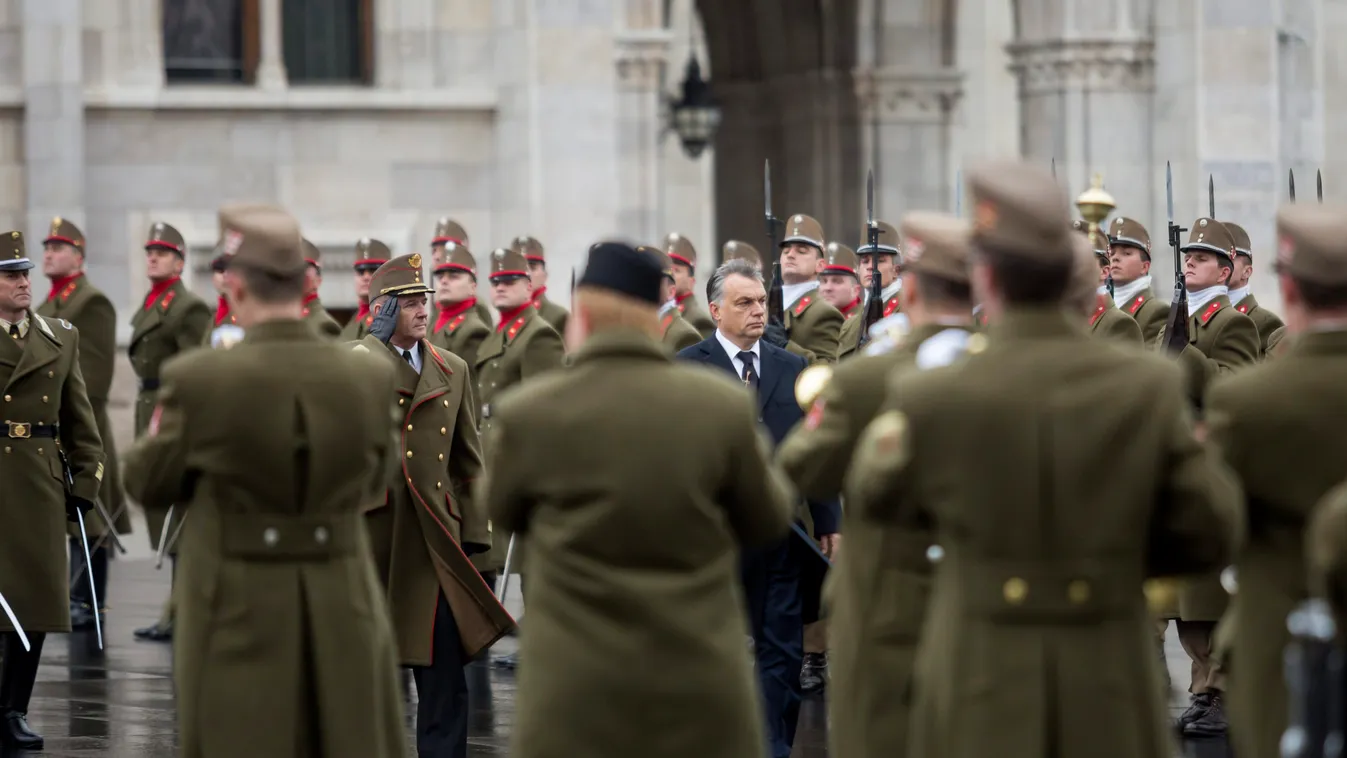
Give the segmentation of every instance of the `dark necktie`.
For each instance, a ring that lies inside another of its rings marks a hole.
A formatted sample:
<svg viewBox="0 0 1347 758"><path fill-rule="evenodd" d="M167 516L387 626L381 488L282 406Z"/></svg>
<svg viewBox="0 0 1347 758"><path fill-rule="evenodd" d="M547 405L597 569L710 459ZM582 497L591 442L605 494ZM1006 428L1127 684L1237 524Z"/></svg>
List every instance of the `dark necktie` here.
<svg viewBox="0 0 1347 758"><path fill-rule="evenodd" d="M742 378L746 386L757 388L759 384L759 378L754 366L755 356L752 352L746 351L740 351L737 356L744 366Z"/></svg>
<svg viewBox="0 0 1347 758"><path fill-rule="evenodd" d="M11 324L8 331L9 334L12 338L17 339L20 337L19 326L16 324Z"/></svg>
<svg viewBox="0 0 1347 758"><path fill-rule="evenodd" d="M411 350L403 350L402 353L408 364L415 368L413 356Z"/></svg>

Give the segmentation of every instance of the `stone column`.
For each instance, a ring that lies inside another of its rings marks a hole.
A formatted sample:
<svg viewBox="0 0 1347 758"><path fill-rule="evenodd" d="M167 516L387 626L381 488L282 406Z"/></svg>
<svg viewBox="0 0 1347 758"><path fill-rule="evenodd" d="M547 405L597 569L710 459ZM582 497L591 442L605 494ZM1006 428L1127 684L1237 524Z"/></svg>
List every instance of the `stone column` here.
<svg viewBox="0 0 1347 758"><path fill-rule="evenodd" d="M284 89L288 86L282 47L282 25L281 0L259 0L259 32L260 40L258 65L256 74L257 86L262 89L271 90Z"/></svg>
<svg viewBox="0 0 1347 758"><path fill-rule="evenodd" d="M626 30L617 36L618 160L621 190L617 215L617 231L634 239L654 244L663 236L658 226L662 180L660 138L666 127L661 121L666 109L663 101L666 96L660 87L664 72L682 72L667 65L672 34L666 29Z"/></svg>
<svg viewBox="0 0 1347 758"><path fill-rule="evenodd" d="M30 253L36 253L52 218L60 215L84 225L84 131L82 37L82 0L22 0L21 13L22 25L24 112L24 149L27 233Z"/></svg>
<svg viewBox="0 0 1347 758"><path fill-rule="evenodd" d="M856 72L856 89L859 103L862 140L865 150L861 158L862 170L874 166L876 186L876 216L896 225L901 214L909 210L932 209L954 210L953 194L957 167L952 163L951 134L952 113L961 93L962 74L951 68L934 68L922 71L887 67L876 70L864 69Z"/></svg>

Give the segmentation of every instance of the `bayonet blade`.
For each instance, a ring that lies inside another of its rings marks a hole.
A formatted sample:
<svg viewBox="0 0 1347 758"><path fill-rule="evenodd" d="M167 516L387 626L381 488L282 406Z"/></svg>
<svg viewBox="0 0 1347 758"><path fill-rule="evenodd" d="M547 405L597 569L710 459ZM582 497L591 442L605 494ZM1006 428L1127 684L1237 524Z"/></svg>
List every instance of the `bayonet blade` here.
<svg viewBox="0 0 1347 758"><path fill-rule="evenodd" d="M1168 221L1171 225L1174 220L1173 181L1172 183L1172 169L1170 164L1167 160L1166 167L1166 191L1167 213Z"/></svg>
<svg viewBox="0 0 1347 758"><path fill-rule="evenodd" d="M1054 181L1057 179L1057 174L1055 160L1055 156L1051 160L1051 170Z"/></svg>
<svg viewBox="0 0 1347 758"><path fill-rule="evenodd" d="M866 191L867 197L867 225L872 227L876 225L874 209L874 184L873 169L870 169L867 176L867 187Z"/></svg>
<svg viewBox="0 0 1347 758"><path fill-rule="evenodd" d="M770 159L765 159L764 164L764 181L765 203L765 217L770 220L773 218L772 209L771 177L770 166Z"/></svg>
<svg viewBox="0 0 1347 758"><path fill-rule="evenodd" d="M962 219L962 174L960 169L956 173L956 193L955 202L956 216Z"/></svg>
<svg viewBox="0 0 1347 758"><path fill-rule="evenodd" d="M1294 178L1294 169L1288 169L1289 177L1289 198L1291 203L1295 203L1296 199L1296 192Z"/></svg>
<svg viewBox="0 0 1347 758"><path fill-rule="evenodd" d="M1322 171L1321 169L1317 170L1316 179L1317 198L1319 203L1323 204L1323 194Z"/></svg>
<svg viewBox="0 0 1347 758"><path fill-rule="evenodd" d="M1209 173L1209 217L1215 220L1216 216L1214 194L1214 177Z"/></svg>

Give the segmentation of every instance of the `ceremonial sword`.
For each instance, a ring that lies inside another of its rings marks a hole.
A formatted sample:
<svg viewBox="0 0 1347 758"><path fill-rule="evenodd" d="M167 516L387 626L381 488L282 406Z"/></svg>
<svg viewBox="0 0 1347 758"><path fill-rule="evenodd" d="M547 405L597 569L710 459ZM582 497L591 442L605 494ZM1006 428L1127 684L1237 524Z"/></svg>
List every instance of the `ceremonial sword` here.
<svg viewBox="0 0 1347 758"><path fill-rule="evenodd" d="M507 549L501 574L497 581L496 593L498 600L503 607L504 605L509 584L510 570L515 549L517 534L512 533L507 546Z"/></svg>
<svg viewBox="0 0 1347 758"><path fill-rule="evenodd" d="M31 646L28 638L16 615L2 593L0 593L0 609L2 609L17 633L23 646L26 651L31 651Z"/></svg>

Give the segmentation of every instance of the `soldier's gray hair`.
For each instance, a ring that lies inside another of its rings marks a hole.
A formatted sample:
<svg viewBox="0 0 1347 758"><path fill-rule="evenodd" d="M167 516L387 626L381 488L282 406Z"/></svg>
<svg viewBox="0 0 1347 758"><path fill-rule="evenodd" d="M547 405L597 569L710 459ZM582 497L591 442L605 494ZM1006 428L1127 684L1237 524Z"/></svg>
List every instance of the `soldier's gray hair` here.
<svg viewBox="0 0 1347 758"><path fill-rule="evenodd" d="M731 274L746 277L764 284L763 274L749 262L743 259L732 259L723 263L712 273L707 283L707 295L708 303L722 304L724 293L724 283Z"/></svg>

